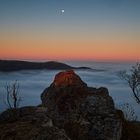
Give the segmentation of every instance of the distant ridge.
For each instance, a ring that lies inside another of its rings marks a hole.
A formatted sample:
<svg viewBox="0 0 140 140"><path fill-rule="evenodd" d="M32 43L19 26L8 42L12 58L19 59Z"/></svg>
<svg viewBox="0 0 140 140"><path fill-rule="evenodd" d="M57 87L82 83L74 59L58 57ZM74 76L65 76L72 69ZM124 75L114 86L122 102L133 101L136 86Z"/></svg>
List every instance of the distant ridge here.
<svg viewBox="0 0 140 140"><path fill-rule="evenodd" d="M17 71L22 70L39 70L43 69L52 70L61 70L76 69L90 69L92 68L84 67L75 67L59 62L54 61L42 62L31 62L27 61L11 60L0 60L0 71L5 72Z"/></svg>

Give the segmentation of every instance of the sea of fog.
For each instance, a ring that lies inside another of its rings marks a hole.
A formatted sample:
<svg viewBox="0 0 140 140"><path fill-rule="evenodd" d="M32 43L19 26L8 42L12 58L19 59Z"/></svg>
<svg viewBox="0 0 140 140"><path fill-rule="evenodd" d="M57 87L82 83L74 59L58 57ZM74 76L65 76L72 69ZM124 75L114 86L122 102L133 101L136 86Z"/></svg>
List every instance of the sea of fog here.
<svg viewBox="0 0 140 140"><path fill-rule="evenodd" d="M129 70L133 64L134 65L136 64L134 63L121 63L115 62L117 63L109 62L65 62L68 64L74 66L85 66L90 67L94 69L101 69L105 71L82 70L76 70L76 72L82 79L84 81L89 85L87 86L100 87L107 87L109 91L110 97L111 95L114 100L114 101L117 106L126 103L128 103L134 108L135 112L139 119L140 119L140 107L136 102L133 97L133 95L130 89L125 81L120 80L120 79L117 75L117 73L121 70ZM6 83L13 83L16 79L19 83L20 96L22 98L20 106L34 105L38 105L41 103L40 96L44 89L49 86L52 82L56 73L60 72L59 71L49 70L31 70L26 71L22 70L24 71L12 72L0 72L0 112L6 109L7 107L5 103L6 95L5 97L6 93L5 87Z"/></svg>

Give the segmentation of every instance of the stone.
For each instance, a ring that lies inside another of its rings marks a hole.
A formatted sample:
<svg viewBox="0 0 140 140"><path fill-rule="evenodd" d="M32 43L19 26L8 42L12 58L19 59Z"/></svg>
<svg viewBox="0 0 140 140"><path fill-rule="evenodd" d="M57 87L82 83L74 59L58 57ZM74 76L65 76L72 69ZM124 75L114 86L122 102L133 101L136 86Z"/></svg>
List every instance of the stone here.
<svg viewBox="0 0 140 140"><path fill-rule="evenodd" d="M82 81L82 80L74 71L70 70L71 71L64 71L57 74L54 79L53 83L49 87L45 89L41 96L42 101L42 105L47 108L49 117L51 118L55 126L65 130L66 134L73 140L119 140L121 139L122 131L122 122L123 120L117 115L117 111L114 106L114 103L112 99L109 95L107 88L102 87L97 89L92 87L88 87L87 84Z"/></svg>
<svg viewBox="0 0 140 140"><path fill-rule="evenodd" d="M44 90L41 96L42 104L37 106L29 106L23 107L16 109L9 109L0 114L0 140L121 140L122 134L125 136L128 133L122 129L125 125L126 127L124 117L122 111L115 109L113 100L109 95L108 89L104 87L96 88L92 87L88 87L86 83L72 70L69 70L58 73L55 77L54 80L50 86Z"/></svg>
<svg viewBox="0 0 140 140"><path fill-rule="evenodd" d="M69 86L86 86L86 84L81 80L79 76L75 74L73 70L69 70L65 72L61 72L56 75L53 83L55 87L59 87L66 86L64 87Z"/></svg>
<svg viewBox="0 0 140 140"><path fill-rule="evenodd" d="M63 129L60 129L53 125L52 119L47 116L46 112L46 108L41 107L25 107L15 110L8 110L4 112L0 115L0 119L2 119L0 122L0 140L70 140L70 138L68 137ZM15 114L17 115L14 115Z"/></svg>

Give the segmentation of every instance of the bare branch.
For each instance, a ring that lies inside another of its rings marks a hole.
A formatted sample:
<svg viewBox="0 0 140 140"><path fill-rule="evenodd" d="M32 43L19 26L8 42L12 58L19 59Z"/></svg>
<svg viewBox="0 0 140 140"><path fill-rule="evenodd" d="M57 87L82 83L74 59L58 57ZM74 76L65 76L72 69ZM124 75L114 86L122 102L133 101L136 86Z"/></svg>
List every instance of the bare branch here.
<svg viewBox="0 0 140 140"><path fill-rule="evenodd" d="M19 95L19 84L16 80L14 83L10 84L6 84L5 88L6 90L6 103L10 109L12 108L17 109L20 103L21 99L21 97Z"/></svg>
<svg viewBox="0 0 140 140"><path fill-rule="evenodd" d="M133 93L133 95L137 103L140 104L140 63L137 63L134 67L133 65L129 73L126 72L128 71L120 71L118 74L119 77L127 82Z"/></svg>

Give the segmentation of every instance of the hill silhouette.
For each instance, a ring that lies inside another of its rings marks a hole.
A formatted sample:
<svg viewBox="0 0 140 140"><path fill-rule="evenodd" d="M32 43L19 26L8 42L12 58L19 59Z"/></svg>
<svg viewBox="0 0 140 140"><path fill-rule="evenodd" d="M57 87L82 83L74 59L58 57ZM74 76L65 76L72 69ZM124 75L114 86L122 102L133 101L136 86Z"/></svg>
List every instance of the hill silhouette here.
<svg viewBox="0 0 140 140"><path fill-rule="evenodd" d="M61 70L76 69L90 69L92 68L84 67L76 67L70 66L66 64L54 61L42 62L31 62L27 61L11 60L0 60L0 71L5 72L15 71L24 70L39 70L43 69L52 70Z"/></svg>

